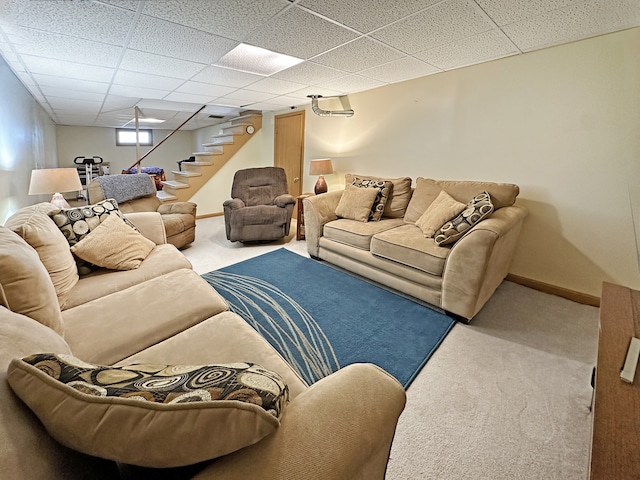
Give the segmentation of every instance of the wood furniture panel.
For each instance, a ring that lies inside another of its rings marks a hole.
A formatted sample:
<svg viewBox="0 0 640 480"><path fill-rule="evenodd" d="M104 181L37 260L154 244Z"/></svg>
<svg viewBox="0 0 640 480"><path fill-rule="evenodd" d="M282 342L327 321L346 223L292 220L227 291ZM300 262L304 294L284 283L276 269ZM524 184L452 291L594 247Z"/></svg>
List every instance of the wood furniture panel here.
<svg viewBox="0 0 640 480"><path fill-rule="evenodd" d="M603 286L600 311L600 329L595 383L594 414L590 475L590 479L611 480L640 479L640 372L636 371L634 384L625 383L620 377L620 371L625 361L628 347L632 336L640 337L640 292L605 282Z"/></svg>
<svg viewBox="0 0 640 480"><path fill-rule="evenodd" d="M308 197L314 195L310 193L306 193L296 197L297 201L297 216L296 221L297 219L296 230L296 240L305 240L304 223L304 219L303 200Z"/></svg>

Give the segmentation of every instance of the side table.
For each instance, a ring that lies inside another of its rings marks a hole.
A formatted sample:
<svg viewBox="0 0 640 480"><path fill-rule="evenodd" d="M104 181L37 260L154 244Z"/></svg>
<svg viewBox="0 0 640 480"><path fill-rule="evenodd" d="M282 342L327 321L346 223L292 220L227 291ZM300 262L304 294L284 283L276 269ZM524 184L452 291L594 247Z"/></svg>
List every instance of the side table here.
<svg viewBox="0 0 640 480"><path fill-rule="evenodd" d="M304 216L303 201L304 199L314 195L313 193L306 193L300 195L296 197L297 201L297 214L296 237L297 241L305 239L304 224Z"/></svg>

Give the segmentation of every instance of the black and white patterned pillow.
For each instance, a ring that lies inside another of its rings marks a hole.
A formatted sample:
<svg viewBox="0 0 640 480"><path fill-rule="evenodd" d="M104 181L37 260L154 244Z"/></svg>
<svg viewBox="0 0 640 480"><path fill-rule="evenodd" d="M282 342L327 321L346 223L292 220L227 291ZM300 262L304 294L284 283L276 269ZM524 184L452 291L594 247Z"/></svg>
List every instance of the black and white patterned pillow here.
<svg viewBox="0 0 640 480"><path fill-rule="evenodd" d="M434 237L435 242L438 246L453 244L475 225L493 213L494 207L490 195L486 192L482 192L469 201L465 209L457 216L443 225L436 233Z"/></svg>
<svg viewBox="0 0 640 480"><path fill-rule="evenodd" d="M378 194L377 194L371 209L368 219L368 221L379 221L383 215L385 207L391 193L393 185L391 181L376 179L370 179L355 176L352 182L352 185L359 188L373 188L378 189Z"/></svg>

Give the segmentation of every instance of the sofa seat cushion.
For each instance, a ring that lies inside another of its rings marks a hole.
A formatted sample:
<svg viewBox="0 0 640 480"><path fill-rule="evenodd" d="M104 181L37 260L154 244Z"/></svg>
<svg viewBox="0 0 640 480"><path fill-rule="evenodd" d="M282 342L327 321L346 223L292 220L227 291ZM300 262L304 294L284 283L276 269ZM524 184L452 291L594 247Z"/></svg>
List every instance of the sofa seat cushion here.
<svg viewBox="0 0 640 480"><path fill-rule="evenodd" d="M82 276L70 294L65 305L66 310L119 291L173 271L192 268L191 264L186 258L175 246L168 244L162 244L154 247L138 268L134 270L117 271L101 268L85 276Z"/></svg>
<svg viewBox="0 0 640 480"><path fill-rule="evenodd" d="M442 276L446 259L450 251L449 247L439 247L432 238L425 238L420 228L414 225L407 224L376 234L371 241L371 254L406 265L436 276Z"/></svg>
<svg viewBox="0 0 640 480"><path fill-rule="evenodd" d="M166 214L162 214L162 219L165 229L167 237L172 237L191 229L195 230L196 223L194 215L183 213L168 213Z"/></svg>
<svg viewBox="0 0 640 480"><path fill-rule="evenodd" d="M198 365L136 364L118 367L89 364L71 355L41 353L14 359L8 368L8 381L14 391L36 414L51 435L64 445L93 456L144 467L166 468L190 465L221 456L255 443L276 430L288 399L288 388L280 376L252 363L238 363L226 365Z"/></svg>
<svg viewBox="0 0 640 480"><path fill-rule="evenodd" d="M216 314L228 310L227 303L211 286L192 270L182 269L158 277L109 295L64 311L63 316L66 328L65 339L76 356L88 362L103 364L113 364L146 348L164 340ZM176 285L180 286L179 290L180 294L176 296Z"/></svg>
<svg viewBox="0 0 640 480"><path fill-rule="evenodd" d="M403 224L402 219L386 219L384 218L377 222L364 222L348 219L340 219L329 222L324 226L323 232L323 236L331 240L365 250L369 250L372 237L377 234L401 225Z"/></svg>
<svg viewBox="0 0 640 480"><path fill-rule="evenodd" d="M64 330L64 323L60 311L57 295L48 273L37 252L22 238L16 233L7 228L0 226L0 305L12 311L29 317L61 334Z"/></svg>
<svg viewBox="0 0 640 480"><path fill-rule="evenodd" d="M275 205L256 205L254 206L248 206L234 211L232 223L239 225L237 226L260 225L284 225L287 221L287 209L278 207Z"/></svg>

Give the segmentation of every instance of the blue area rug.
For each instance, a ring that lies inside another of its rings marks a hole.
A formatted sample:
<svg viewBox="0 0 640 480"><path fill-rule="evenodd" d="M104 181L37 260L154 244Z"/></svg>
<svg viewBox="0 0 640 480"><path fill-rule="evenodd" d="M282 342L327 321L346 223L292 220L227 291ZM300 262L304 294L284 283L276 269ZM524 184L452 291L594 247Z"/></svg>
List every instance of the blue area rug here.
<svg viewBox="0 0 640 480"><path fill-rule="evenodd" d="M395 377L407 388L456 322L450 317L327 265L301 256L282 248L278 250L202 275L230 304L230 309L240 315L267 339L299 373L310 384L349 364L364 362L377 364Z"/></svg>

